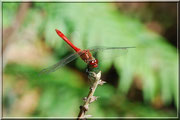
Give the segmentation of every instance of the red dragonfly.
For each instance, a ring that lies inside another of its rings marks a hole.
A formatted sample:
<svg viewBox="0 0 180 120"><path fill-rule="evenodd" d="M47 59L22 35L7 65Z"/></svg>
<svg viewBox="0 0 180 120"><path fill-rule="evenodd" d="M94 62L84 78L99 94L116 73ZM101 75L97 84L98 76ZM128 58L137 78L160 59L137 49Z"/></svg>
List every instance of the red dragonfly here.
<svg viewBox="0 0 180 120"><path fill-rule="evenodd" d="M42 70L40 73L40 74L42 73L46 73L53 72L62 67L70 62L74 60L80 56L80 57L88 66L88 67L92 69L93 68L97 68L98 66L98 60L93 57L91 53L94 52L106 50L119 49L123 49L134 48L136 47L95 47L91 49L88 49L82 50L74 45L75 44L72 44L68 38L60 31L56 29L57 34L69 45L75 50L75 53L68 56L57 63L47 68Z"/></svg>

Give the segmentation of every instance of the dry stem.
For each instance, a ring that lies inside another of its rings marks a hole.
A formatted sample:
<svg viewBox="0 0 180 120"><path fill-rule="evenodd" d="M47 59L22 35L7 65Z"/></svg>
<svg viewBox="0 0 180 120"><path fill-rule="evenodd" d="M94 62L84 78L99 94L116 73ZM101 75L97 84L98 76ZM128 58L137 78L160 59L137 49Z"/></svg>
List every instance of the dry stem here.
<svg viewBox="0 0 180 120"><path fill-rule="evenodd" d="M91 79L92 84L90 88L90 90L88 96L84 98L84 102L85 101L83 105L84 106L80 106L80 111L78 116L78 120L81 119L85 119L85 114L88 110L90 102L91 103L97 99L97 97L93 96L94 93L99 83L101 85L104 83L106 83L100 79L101 77L101 71L97 74L94 72L90 72L88 78L89 76L90 81Z"/></svg>

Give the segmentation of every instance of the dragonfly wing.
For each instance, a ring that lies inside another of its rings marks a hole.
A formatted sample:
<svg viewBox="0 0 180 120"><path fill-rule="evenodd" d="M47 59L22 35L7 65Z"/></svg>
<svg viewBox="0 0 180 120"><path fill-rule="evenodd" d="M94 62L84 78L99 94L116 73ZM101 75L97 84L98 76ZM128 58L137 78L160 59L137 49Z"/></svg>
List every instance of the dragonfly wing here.
<svg viewBox="0 0 180 120"><path fill-rule="evenodd" d="M129 48L137 48L135 47L108 47L100 46L97 46L93 47L89 49L91 53L92 52L94 54L98 53L96 52L101 52L105 50L117 50L119 52L124 53L122 52L126 53Z"/></svg>
<svg viewBox="0 0 180 120"><path fill-rule="evenodd" d="M79 52L77 52L68 56L57 63L47 68L43 69L40 73L41 74L53 72L67 64L79 57L82 53L81 51Z"/></svg>
<svg viewBox="0 0 180 120"><path fill-rule="evenodd" d="M88 50L93 51L100 51L107 50L120 49L122 50L132 48L137 48L135 47L109 47L99 46L95 46L91 48Z"/></svg>

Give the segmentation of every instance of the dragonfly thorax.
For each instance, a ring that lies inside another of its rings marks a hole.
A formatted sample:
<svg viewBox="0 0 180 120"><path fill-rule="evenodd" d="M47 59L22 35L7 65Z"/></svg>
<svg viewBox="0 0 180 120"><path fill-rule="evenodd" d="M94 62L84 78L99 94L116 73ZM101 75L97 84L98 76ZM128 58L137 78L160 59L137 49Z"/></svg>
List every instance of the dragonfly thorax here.
<svg viewBox="0 0 180 120"><path fill-rule="evenodd" d="M80 55L80 56L85 63L86 61L87 65L91 60L92 62L93 58L90 52L88 51L90 50L83 50L85 51L81 51L84 53Z"/></svg>
<svg viewBox="0 0 180 120"><path fill-rule="evenodd" d="M89 67L94 68L98 67L98 60L93 58L89 50L84 50L80 52L83 52L80 56L83 61L87 63Z"/></svg>

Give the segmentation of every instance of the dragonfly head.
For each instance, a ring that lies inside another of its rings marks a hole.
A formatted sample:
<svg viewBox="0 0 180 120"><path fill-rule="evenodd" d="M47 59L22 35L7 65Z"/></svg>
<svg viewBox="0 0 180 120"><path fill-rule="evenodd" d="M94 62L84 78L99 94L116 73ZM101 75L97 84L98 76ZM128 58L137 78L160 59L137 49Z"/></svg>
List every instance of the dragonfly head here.
<svg viewBox="0 0 180 120"><path fill-rule="evenodd" d="M96 59L94 59L90 61L89 64L90 67L94 68L98 67L98 60Z"/></svg>

